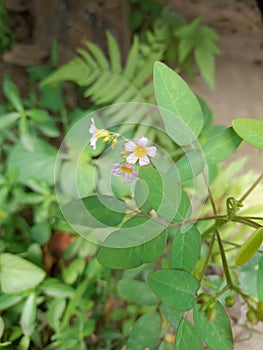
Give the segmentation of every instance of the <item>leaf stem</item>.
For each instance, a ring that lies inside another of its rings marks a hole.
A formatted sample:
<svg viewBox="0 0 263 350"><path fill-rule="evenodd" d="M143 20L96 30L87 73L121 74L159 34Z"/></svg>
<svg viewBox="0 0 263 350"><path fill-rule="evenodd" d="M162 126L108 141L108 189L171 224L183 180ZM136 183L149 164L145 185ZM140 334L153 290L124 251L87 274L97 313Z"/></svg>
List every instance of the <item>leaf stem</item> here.
<svg viewBox="0 0 263 350"><path fill-rule="evenodd" d="M263 172L257 179L245 193L239 200L239 202L241 202L242 203L249 195L259 183L263 178Z"/></svg>

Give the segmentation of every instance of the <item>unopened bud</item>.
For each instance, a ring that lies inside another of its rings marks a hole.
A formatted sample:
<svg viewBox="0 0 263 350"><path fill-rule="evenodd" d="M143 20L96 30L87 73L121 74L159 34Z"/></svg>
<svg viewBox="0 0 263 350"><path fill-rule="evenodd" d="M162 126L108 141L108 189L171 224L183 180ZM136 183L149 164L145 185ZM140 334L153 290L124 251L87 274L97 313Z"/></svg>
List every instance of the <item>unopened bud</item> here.
<svg viewBox="0 0 263 350"><path fill-rule="evenodd" d="M200 293L198 296L197 294L196 301L198 304L202 304L207 302L210 301L212 296L208 293Z"/></svg>
<svg viewBox="0 0 263 350"><path fill-rule="evenodd" d="M114 148L118 142L119 141L115 138L116 139L113 139L111 144L112 146L112 148Z"/></svg>
<svg viewBox="0 0 263 350"><path fill-rule="evenodd" d="M257 313L253 310L249 310L248 312L247 310L246 316L249 322L254 325L258 322L258 318Z"/></svg>
<svg viewBox="0 0 263 350"><path fill-rule="evenodd" d="M214 305L210 305L207 309L206 311L206 315L208 319L209 322L213 321L213 319L214 319L216 315L216 311L214 307Z"/></svg>
<svg viewBox="0 0 263 350"><path fill-rule="evenodd" d="M235 298L232 296L227 296L225 299L225 305L228 307L232 307L235 303Z"/></svg>

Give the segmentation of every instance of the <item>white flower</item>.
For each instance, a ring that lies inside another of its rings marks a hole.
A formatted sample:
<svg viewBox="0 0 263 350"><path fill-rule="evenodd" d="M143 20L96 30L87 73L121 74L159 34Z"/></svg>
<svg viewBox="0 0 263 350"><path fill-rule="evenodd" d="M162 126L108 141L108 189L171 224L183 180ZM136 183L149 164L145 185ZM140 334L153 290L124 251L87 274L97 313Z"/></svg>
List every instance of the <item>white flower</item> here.
<svg viewBox="0 0 263 350"><path fill-rule="evenodd" d="M97 129L94 120L94 118L91 118L91 124L89 130L92 136L90 142L90 143L93 147L94 151L96 148L96 143L99 138L103 138L104 140L102 141L106 142L109 141L110 132L107 130L101 129Z"/></svg>
<svg viewBox="0 0 263 350"><path fill-rule="evenodd" d="M139 160L139 165L142 166L149 165L150 161L148 157L155 157L156 155L157 150L155 146L146 147L148 140L146 137L142 136L138 138L137 139L135 144L133 141L128 141L125 145L125 150L128 152L132 152L128 157L127 155L126 161L127 163L134 164Z"/></svg>
<svg viewBox="0 0 263 350"><path fill-rule="evenodd" d="M134 169L133 165L130 164L126 162L127 163L121 164L111 164L115 167L114 168L112 171L112 175L114 176L118 176L124 173L124 181L130 183L133 181L133 176L138 177L138 175L134 170Z"/></svg>

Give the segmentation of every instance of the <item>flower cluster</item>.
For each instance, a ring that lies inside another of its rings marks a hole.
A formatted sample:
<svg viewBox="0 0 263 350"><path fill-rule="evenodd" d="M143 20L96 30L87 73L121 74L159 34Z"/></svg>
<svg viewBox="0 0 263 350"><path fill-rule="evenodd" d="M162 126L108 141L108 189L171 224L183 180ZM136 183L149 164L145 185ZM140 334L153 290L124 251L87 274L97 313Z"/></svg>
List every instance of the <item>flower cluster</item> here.
<svg viewBox="0 0 263 350"><path fill-rule="evenodd" d="M103 129L97 129L93 117L91 120L91 125L89 131L92 136L90 142L94 149L96 149L96 142L101 138L103 142L111 143L113 148L118 142L118 138L122 138L125 142L124 149L125 149L124 156L125 159L123 164L113 164L114 169L112 171L112 175L117 176L124 174L124 182L132 182L134 176L138 178L138 175L135 171L135 166L138 161L139 166L144 166L149 165L150 161L149 157L155 157L157 152L156 146L147 146L148 142L148 138L144 136L138 137L135 142L131 140L128 140L121 135L120 134Z"/></svg>

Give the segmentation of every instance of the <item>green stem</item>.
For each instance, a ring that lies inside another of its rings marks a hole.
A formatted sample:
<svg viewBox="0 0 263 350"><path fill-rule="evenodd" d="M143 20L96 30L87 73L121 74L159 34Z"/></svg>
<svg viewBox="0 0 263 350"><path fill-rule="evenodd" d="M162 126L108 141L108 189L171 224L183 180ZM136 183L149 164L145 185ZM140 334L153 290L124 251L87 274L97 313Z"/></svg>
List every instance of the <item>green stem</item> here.
<svg viewBox="0 0 263 350"><path fill-rule="evenodd" d="M210 243L209 249L207 254L206 258L201 274L199 278L200 284L203 279L208 266L209 262L212 252L213 247L215 240L215 234L213 234L212 239Z"/></svg>
<svg viewBox="0 0 263 350"><path fill-rule="evenodd" d="M262 227L263 226L247 218L240 216L233 216L231 219L231 221L236 222L238 222L254 228L257 229Z"/></svg>
<svg viewBox="0 0 263 350"><path fill-rule="evenodd" d="M239 202L242 203L249 195L259 183L263 178L263 172L258 178L245 193L240 199Z"/></svg>
<svg viewBox="0 0 263 350"><path fill-rule="evenodd" d="M230 273L226 257L224 248L223 243L221 239L220 235L217 229L215 229L215 231L218 243L221 256L223 267L227 283L230 288L233 288L233 284Z"/></svg>

